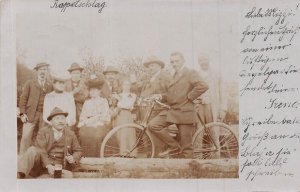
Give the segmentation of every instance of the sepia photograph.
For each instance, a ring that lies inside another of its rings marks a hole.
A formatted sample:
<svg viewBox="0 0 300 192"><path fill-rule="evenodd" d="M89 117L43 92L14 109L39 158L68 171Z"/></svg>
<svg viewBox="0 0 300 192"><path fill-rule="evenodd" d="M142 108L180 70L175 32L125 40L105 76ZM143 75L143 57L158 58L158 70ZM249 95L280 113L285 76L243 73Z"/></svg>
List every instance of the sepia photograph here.
<svg viewBox="0 0 300 192"><path fill-rule="evenodd" d="M16 51L16 107L18 113L16 117L17 169L16 178L21 179L82 178L171 179L194 179L239 178L239 28L239 15L234 8L225 4L217 6L217 2L176 1L171 3L170 1L74 1L43 1L32 0L30 4L17 0L15 13Z"/></svg>

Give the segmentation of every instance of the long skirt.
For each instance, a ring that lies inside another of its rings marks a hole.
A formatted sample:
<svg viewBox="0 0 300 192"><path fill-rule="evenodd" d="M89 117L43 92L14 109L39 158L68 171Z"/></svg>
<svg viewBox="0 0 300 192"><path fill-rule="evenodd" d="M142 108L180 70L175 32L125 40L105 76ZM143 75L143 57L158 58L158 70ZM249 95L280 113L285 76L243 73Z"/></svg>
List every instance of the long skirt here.
<svg viewBox="0 0 300 192"><path fill-rule="evenodd" d="M133 129L121 129L117 134L117 139L120 150L120 155L128 155L127 153L130 151L136 142L136 131ZM133 123L133 117L132 113L128 110L121 109L118 115L116 116L115 121L115 126L116 126L128 123ZM137 148L130 153L130 156L137 156Z"/></svg>
<svg viewBox="0 0 300 192"><path fill-rule="evenodd" d="M82 147L83 156L86 157L100 157L100 150L102 142L108 131L108 129L106 126L96 127L98 128L83 126L85 127L81 127L79 131L81 147Z"/></svg>

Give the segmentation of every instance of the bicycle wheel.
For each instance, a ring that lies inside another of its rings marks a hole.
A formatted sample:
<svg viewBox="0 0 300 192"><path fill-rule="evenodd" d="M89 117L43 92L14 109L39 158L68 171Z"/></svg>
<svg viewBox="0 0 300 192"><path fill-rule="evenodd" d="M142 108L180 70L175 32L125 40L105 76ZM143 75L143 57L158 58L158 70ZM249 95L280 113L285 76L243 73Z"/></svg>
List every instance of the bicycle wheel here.
<svg viewBox="0 0 300 192"><path fill-rule="evenodd" d="M103 141L101 146L100 153L101 157L117 157L138 158L152 158L154 155L154 143L152 137L148 133L143 127L137 124L126 124L115 127L111 130L106 136ZM127 135L130 134L130 136Z"/></svg>
<svg viewBox="0 0 300 192"><path fill-rule="evenodd" d="M198 129L193 136L193 152L194 158L201 159L216 159L237 158L239 150L238 140L234 133L231 130L229 126L223 123L217 122L213 122L205 125L207 131L205 131L204 127Z"/></svg>

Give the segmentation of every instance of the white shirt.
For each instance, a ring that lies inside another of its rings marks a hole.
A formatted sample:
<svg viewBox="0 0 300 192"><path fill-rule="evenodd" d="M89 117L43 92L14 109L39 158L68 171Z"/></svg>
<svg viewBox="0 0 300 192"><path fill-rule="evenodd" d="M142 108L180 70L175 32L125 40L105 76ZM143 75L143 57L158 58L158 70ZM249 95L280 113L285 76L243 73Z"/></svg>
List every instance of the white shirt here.
<svg viewBox="0 0 300 192"><path fill-rule="evenodd" d="M75 125L76 121L76 109L73 94L68 92L59 93L53 92L46 94L44 101L43 115L43 119L46 123L50 124L52 123L47 120L47 118L55 107L57 107L64 111L68 113L68 115L66 118L66 122L68 126L72 126Z"/></svg>
<svg viewBox="0 0 300 192"><path fill-rule="evenodd" d="M212 78L214 78L211 73L211 70L209 69L207 70L200 70L199 72L204 81L208 84L210 88L199 97L200 98L202 99L202 103L205 104L210 104L211 102L211 86Z"/></svg>
<svg viewBox="0 0 300 192"><path fill-rule="evenodd" d="M46 79L42 79L39 77L38 76L38 81L41 86L43 87L46 81Z"/></svg>
<svg viewBox="0 0 300 192"><path fill-rule="evenodd" d="M100 126L110 121L110 114L109 107L107 99L100 97L94 97L96 98L91 98L85 101L80 116L79 124L83 126L84 125L94 127Z"/></svg>

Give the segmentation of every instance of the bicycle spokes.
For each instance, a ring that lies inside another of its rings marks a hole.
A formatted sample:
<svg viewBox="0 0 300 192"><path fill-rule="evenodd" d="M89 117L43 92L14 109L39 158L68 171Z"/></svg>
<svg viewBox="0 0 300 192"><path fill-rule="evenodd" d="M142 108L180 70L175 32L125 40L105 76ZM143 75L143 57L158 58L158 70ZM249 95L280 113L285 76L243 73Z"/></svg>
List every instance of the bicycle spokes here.
<svg viewBox="0 0 300 192"><path fill-rule="evenodd" d="M111 134L105 140L102 145L103 152L102 157L116 157L139 158L146 158L153 157L154 149L154 145L152 140L142 127L133 125L134 126L122 126L116 129L112 130Z"/></svg>
<svg viewBox="0 0 300 192"><path fill-rule="evenodd" d="M237 158L238 152L238 141L236 137L233 132L229 129L227 125L220 123L210 123L200 130L196 132L194 138L193 137L194 158L207 159L233 158Z"/></svg>

